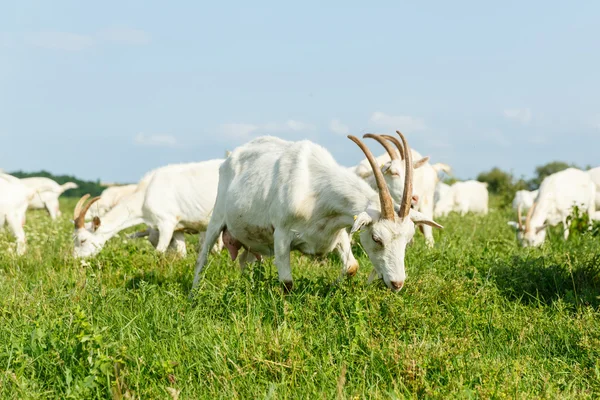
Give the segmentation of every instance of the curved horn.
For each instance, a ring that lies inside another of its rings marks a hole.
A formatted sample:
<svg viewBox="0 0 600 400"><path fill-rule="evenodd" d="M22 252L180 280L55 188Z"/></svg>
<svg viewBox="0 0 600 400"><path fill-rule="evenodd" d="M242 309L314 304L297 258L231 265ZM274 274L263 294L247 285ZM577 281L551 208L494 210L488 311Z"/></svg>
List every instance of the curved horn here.
<svg viewBox="0 0 600 400"><path fill-rule="evenodd" d="M397 153L391 144L380 136L374 134L368 133L364 135L363 134L363 138L370 138L374 139L380 143L385 149L389 155L391 160L396 160L398 159L398 155Z"/></svg>
<svg viewBox="0 0 600 400"><path fill-rule="evenodd" d="M526 218L525 229L526 232L529 232L531 229L531 219L535 208L537 204L535 201L532 206L528 211Z"/></svg>
<svg viewBox="0 0 600 400"><path fill-rule="evenodd" d="M356 137L348 134L349 139L356 143L366 156L372 168L378 189L381 206L381 219L395 220L393 201L386 183L380 168L377 163L372 154L365 144Z"/></svg>
<svg viewBox="0 0 600 400"><path fill-rule="evenodd" d="M80 198L76 205L74 210L74 214L73 218L75 221L78 217L80 213L81 209L82 206L85 202L90 196L90 194L86 194Z"/></svg>
<svg viewBox="0 0 600 400"><path fill-rule="evenodd" d="M102 197L98 196L94 197L91 201L86 204L84 208L83 208L75 221L75 228L79 229L80 228L84 228L85 224L85 216L91 205L97 201Z"/></svg>
<svg viewBox="0 0 600 400"><path fill-rule="evenodd" d="M518 229L521 231L523 230L522 217L522 206L520 203L517 208L518 225Z"/></svg>
<svg viewBox="0 0 600 400"><path fill-rule="evenodd" d="M400 205L400 210L398 214L402 218L406 218L410 212L413 188L413 174L412 155L407 141L403 134L399 131L395 131L400 137L403 147L405 150L405 181L403 193L402 198Z"/></svg>
<svg viewBox="0 0 600 400"><path fill-rule="evenodd" d="M398 151L400 155L400 159L403 160L405 157L404 150L401 143L400 142L396 137L389 135L383 135L381 136L395 144L398 149Z"/></svg>

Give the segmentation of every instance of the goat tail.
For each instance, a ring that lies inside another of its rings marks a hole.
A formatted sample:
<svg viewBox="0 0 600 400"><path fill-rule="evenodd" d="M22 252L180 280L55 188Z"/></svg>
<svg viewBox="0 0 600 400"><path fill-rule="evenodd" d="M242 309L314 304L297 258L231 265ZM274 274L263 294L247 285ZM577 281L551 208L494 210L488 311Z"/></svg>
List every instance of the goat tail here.
<svg viewBox="0 0 600 400"><path fill-rule="evenodd" d="M78 188L78 186L76 183L72 182L68 182L66 183L61 185L61 194L68 190Z"/></svg>

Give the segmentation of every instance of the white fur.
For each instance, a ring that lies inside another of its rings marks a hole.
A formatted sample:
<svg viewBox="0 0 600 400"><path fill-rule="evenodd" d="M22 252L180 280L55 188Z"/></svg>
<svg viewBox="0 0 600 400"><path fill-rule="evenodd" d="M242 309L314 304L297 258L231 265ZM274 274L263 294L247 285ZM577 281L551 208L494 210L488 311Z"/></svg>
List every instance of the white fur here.
<svg viewBox="0 0 600 400"><path fill-rule="evenodd" d="M562 222L565 229L564 238L568 238L568 230L567 217L571 214L573 205L577 205L583 210L587 211L591 219L595 214L595 204L596 188L589 173L574 168L568 168L545 178L540 186L534 210L531 216L531 228L529 232L518 231L518 223L513 221L508 224L517 229L517 237L522 246L540 246L545 240L547 224L552 226Z"/></svg>
<svg viewBox="0 0 600 400"><path fill-rule="evenodd" d="M375 272L382 275L387 286L398 291L406 279L404 257L406 245L414 235L414 223L436 224L412 209L409 219L379 220L380 212L379 195L367 183L347 168L339 166L327 150L309 141L291 142L268 136L255 139L234 150L221 166L216 203L196 265L193 287L197 287L201 271L207 261L209 250L222 232L238 241L248 252L275 257L279 278L288 288L292 283L290 251L297 250L306 254L326 254L336 249L340 255L343 265L342 274L353 274L359 266L352 253L347 229L352 227L351 233L362 228L360 235L362 245L373 263Z"/></svg>
<svg viewBox="0 0 600 400"><path fill-rule="evenodd" d="M142 210L144 220L149 227L158 230L159 234L156 250L160 252L165 252L170 244L183 256L187 253L183 236L183 231L198 233L206 231L215 203L219 178L219 168L224 160L218 159L195 163L173 165L157 170L147 188ZM217 244L216 250L220 250L221 245Z"/></svg>
<svg viewBox="0 0 600 400"><path fill-rule="evenodd" d="M447 196L450 192L450 185L447 184L442 182L438 182L436 186L435 192L434 195L434 204L436 204L443 198Z"/></svg>
<svg viewBox="0 0 600 400"><path fill-rule="evenodd" d="M37 193L37 191L27 186L19 179L7 174L0 173L0 230L7 224L11 233L15 236L17 245L17 254L20 255L24 254L26 250L26 237L23 229L26 219L26 212L29 203ZM41 189L48 189L44 185Z"/></svg>
<svg viewBox="0 0 600 400"><path fill-rule="evenodd" d="M101 197L90 209L87 216L90 219L94 217L102 217L109 211L119 203L122 199L135 192L137 188L138 184L127 184L129 185L113 186L107 188L101 193Z"/></svg>
<svg viewBox="0 0 600 400"><path fill-rule="evenodd" d="M600 167L596 167L596 168L591 169L587 172L590 176L596 187L595 202L595 208L600 211Z"/></svg>
<svg viewBox="0 0 600 400"><path fill-rule="evenodd" d="M486 183L471 180L463 182L457 182L447 188L445 193L437 192L441 195L435 206L434 216L447 216L451 211L459 212L462 216L469 212L487 214L488 212L488 199L489 197Z"/></svg>
<svg viewBox="0 0 600 400"><path fill-rule="evenodd" d="M512 208L516 211L520 204L522 211L526 211L533 206L534 201L538 194L538 190L532 191L522 190L518 190L515 194L512 204Z"/></svg>
<svg viewBox="0 0 600 400"><path fill-rule="evenodd" d="M29 209L46 209L50 216L53 220L62 215L59 207L59 196L67 190L76 188L79 186L71 181L61 185L51 179L43 177L33 177L29 178L22 178L20 182L31 188L38 191L38 192L29 203Z"/></svg>
<svg viewBox="0 0 600 400"><path fill-rule="evenodd" d="M186 252L183 231L200 232L205 230L215 201L218 181L218 169L223 160L213 160L198 163L168 165L149 172L138 184L134 192L125 196L109 211L100 220L100 225L97 229L83 228L75 230L74 243L74 256L79 257L87 257L98 253L106 241L122 230L144 222L150 228L144 232L135 234L129 237L147 237L160 253L171 247L184 256ZM219 244L215 249L220 250Z"/></svg>

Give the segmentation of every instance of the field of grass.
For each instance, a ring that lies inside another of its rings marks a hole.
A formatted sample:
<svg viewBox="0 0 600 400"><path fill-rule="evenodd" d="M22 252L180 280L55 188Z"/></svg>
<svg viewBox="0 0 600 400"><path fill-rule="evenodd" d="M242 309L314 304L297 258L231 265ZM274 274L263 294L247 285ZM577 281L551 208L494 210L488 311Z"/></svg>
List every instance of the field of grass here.
<svg viewBox="0 0 600 400"><path fill-rule="evenodd" d="M559 230L553 230L549 242L541 249L520 249L506 222L513 215L495 210L487 217L453 215L440 221L447 229L435 233L437 242L433 250L427 249L419 233L407 253L407 281L401 293L393 294L381 283L365 284L372 266L358 244L353 250L362 267L354 278L335 286L341 265L336 256L319 259L293 253L294 292L284 295L271 260L250 266L243 275L225 252L211 258L195 301L187 301L196 257L197 238L188 236L189 253L186 259L157 255L146 239L125 240L123 234L112 239L98 257L83 262L72 259L72 225L69 219L75 201L62 202L63 217L54 225L43 211L27 214L28 254L17 259L8 250L12 241L5 232L0 234L0 398L228 398L599 398L600 386L600 238L583 235L562 242Z"/></svg>

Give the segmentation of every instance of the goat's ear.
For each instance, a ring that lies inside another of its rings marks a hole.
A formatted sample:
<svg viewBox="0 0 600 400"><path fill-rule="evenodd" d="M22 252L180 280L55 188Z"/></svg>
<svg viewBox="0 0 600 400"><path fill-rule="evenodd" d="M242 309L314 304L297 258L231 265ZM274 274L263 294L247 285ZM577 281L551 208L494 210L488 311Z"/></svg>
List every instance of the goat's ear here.
<svg viewBox="0 0 600 400"><path fill-rule="evenodd" d="M425 156L427 157L421 158L421 159L414 162L413 163L413 168L415 169L419 168L429 161L430 157L429 156Z"/></svg>
<svg viewBox="0 0 600 400"><path fill-rule="evenodd" d="M517 222L513 221L508 221L507 224L512 227L516 230L519 230L519 224Z"/></svg>
<svg viewBox="0 0 600 400"><path fill-rule="evenodd" d="M431 226L439 229L443 229L443 226L437 223L420 212L413 209L410 209L409 214L409 216L412 222L416 224L423 224Z"/></svg>
<svg viewBox="0 0 600 400"><path fill-rule="evenodd" d="M396 161L389 161L382 166L382 172L385 174L391 175L392 176L397 177L401 176L402 167L400 163L399 162L395 160Z"/></svg>
<svg viewBox="0 0 600 400"><path fill-rule="evenodd" d="M92 221L92 231L94 232L98 229L101 224L101 221L99 217L95 216Z"/></svg>
<svg viewBox="0 0 600 400"><path fill-rule="evenodd" d="M395 176L400 176L400 172L398 167L399 166L394 163L390 161L387 161L381 168L382 173L385 174Z"/></svg>
<svg viewBox="0 0 600 400"><path fill-rule="evenodd" d="M548 224L545 224L537 228L536 229L536 234L540 233L543 230L547 228Z"/></svg>
<svg viewBox="0 0 600 400"><path fill-rule="evenodd" d="M362 228L363 226L371 224L373 221L372 217L366 212L364 211L354 217L356 218L355 219L351 229L350 234L352 234L356 232Z"/></svg>

